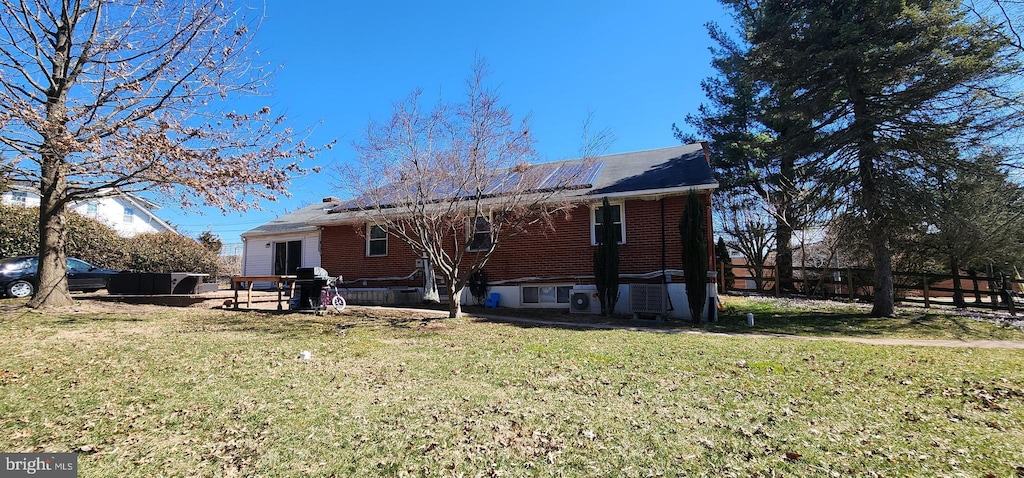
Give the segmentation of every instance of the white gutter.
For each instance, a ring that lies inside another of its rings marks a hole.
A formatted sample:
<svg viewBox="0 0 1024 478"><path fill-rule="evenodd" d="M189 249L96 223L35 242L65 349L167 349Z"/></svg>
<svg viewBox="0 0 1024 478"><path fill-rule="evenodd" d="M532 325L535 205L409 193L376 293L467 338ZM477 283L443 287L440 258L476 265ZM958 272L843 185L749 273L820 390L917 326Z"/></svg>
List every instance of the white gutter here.
<svg viewBox="0 0 1024 478"><path fill-rule="evenodd" d="M666 196L693 191L717 190L720 184L716 182L712 184L705 184L693 186L676 187L639 191L631 191L602 194L589 194L581 197L588 197L595 201L608 197L609 199L618 198L656 199Z"/></svg>

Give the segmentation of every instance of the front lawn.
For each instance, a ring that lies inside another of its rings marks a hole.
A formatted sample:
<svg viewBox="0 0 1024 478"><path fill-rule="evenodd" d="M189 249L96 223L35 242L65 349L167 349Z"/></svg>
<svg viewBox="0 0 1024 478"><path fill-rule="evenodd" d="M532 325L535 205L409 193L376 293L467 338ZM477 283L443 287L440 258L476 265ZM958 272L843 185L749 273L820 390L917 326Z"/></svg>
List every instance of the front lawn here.
<svg viewBox="0 0 1024 478"><path fill-rule="evenodd" d="M116 311L12 312L0 319L0 451L78 451L82 476L347 476L442 475L546 476L755 475L1012 476L1024 463L1024 351L866 345L837 342L521 326L464 319L433 319L437 314L353 308L340 315L321 316L106 305ZM303 349L312 352L312 360L296 359Z"/></svg>

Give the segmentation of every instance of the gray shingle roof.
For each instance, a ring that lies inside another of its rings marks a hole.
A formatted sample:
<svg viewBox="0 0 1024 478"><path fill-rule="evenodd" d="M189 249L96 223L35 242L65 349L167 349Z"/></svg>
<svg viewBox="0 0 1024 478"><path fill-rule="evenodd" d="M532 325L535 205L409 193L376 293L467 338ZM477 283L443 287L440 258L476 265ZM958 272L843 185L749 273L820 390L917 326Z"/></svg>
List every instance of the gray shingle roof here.
<svg viewBox="0 0 1024 478"><path fill-rule="evenodd" d="M242 233L242 237L310 231L317 230L316 226L310 225L311 222L326 215L326 211L330 208L336 205L336 203L317 203L303 208L291 213L279 217L269 222Z"/></svg>
<svg viewBox="0 0 1024 478"><path fill-rule="evenodd" d="M713 189L718 187L700 143L681 146L603 156L592 159L594 163L587 167L595 170L596 174L587 178L587 184L568 192L565 196L585 199L606 197L639 197L681 193L690 189ZM242 234L244 236L315 230L317 224L330 224L356 220L362 217L347 208L356 201L343 203L335 213L328 214L326 210L338 204L323 203L310 206L272 221ZM561 166L585 163L582 159L550 163L554 170Z"/></svg>
<svg viewBox="0 0 1024 478"><path fill-rule="evenodd" d="M702 147L700 143L674 147L604 156L595 159L604 164L603 170L591 188L581 191L581 195L592 196L617 195L625 196L632 195L640 196L665 191L681 190L694 188L699 189L717 188L718 184L704 155Z"/></svg>

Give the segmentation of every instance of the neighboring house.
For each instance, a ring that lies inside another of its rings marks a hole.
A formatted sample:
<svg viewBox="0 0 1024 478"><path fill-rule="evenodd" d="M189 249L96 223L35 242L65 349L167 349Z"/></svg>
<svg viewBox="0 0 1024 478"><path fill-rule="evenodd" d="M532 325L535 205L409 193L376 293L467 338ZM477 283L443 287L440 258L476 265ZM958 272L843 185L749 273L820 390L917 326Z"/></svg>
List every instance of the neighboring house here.
<svg viewBox="0 0 1024 478"><path fill-rule="evenodd" d="M698 191L708 224L708 244L714 244L711 223L711 192L719 186L712 175L706 144L695 144L661 149L596 157L596 172L583 187L569 192L580 205L568 218L556 218L554 230L538 229L503 241L484 269L493 292L501 293L501 306L563 308L583 312L599 311L593 292L593 255L597 228L595 211L606 196L611 202L620 230L620 297L616 312L655 312L660 308L671 316L688 317L683 277L682 248L678 226L690 191ZM422 274L415 273L422 262L403 241L380 228L369 224L356 212L342 204L324 214L310 212L312 218L301 224L299 213L288 216L278 234L265 236L257 241L247 236L247 252L270 250L286 238L285 233L320 239L319 265L333 275L343 274L348 287L370 289L422 289ZM709 248L709 270L715 270L713 248Z"/></svg>
<svg viewBox="0 0 1024 478"><path fill-rule="evenodd" d="M322 203L311 205L240 234L243 241L241 276L294 275L298 267L318 267L321 263L320 239L320 228L309 223L325 215L327 211L340 204L337 198L324 198ZM275 284L258 282L254 286L261 289Z"/></svg>
<svg viewBox="0 0 1024 478"><path fill-rule="evenodd" d="M177 232L174 228L155 215L153 211L158 210L159 206L134 194L125 193L73 203L70 209L83 216L98 220L113 228L121 237L131 237L144 233L167 232ZM38 189L30 183L22 181L15 181L10 185L10 190L3 192L0 200L3 204L30 207L38 207L40 203Z"/></svg>

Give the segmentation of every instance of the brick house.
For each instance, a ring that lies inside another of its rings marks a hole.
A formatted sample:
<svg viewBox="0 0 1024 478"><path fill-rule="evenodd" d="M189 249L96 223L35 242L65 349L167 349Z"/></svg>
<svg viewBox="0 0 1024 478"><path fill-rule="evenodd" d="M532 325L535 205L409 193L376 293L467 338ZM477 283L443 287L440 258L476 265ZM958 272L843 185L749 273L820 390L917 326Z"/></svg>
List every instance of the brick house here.
<svg viewBox="0 0 1024 478"><path fill-rule="evenodd" d="M713 176L705 143L597 157L594 174L580 187L570 193L577 206L568 218L558 216L553 230L538 228L502 242L484 269L492 292L499 293L502 307L566 308L574 312L592 312L599 309L594 298L593 257L598 209L603 198L608 197L620 228L620 297L616 311L620 313L637 313L688 317L682 265L682 249L678 225L690 190L698 191L707 221L711 224L711 193L718 185ZM383 229L366 223L362 217L343 204L311 218L301 227L319 232L319 265L334 275L343 275L352 295L363 291L423 290L422 262L406 244ZM709 288L710 295L715 294L714 280L700 278ZM713 248L709 248L709 270L715 271ZM473 303L467 289L462 299L463 303ZM708 227L708 243L713 244L713 231ZM260 241L275 242L268 238Z"/></svg>

